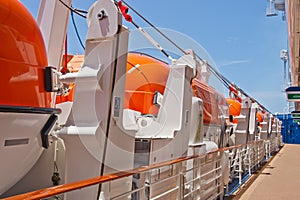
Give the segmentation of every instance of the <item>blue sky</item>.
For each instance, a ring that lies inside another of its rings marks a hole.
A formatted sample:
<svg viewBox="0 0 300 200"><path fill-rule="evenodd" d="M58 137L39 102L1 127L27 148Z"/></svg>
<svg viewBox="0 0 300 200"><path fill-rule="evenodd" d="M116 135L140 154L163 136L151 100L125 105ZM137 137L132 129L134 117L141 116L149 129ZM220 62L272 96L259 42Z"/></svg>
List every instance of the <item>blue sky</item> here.
<svg viewBox="0 0 300 200"><path fill-rule="evenodd" d="M281 18L281 13L276 17L266 17L266 12L267 2L263 0L239 1L233 0L222 1L214 0L175 1L147 0L127 0L127 2L137 10L147 19L158 27L169 29L179 32L191 38L203 47L207 51L221 73L230 80L234 82L245 91L251 95L272 112L283 112L286 108L287 103L283 91L283 63L280 59L280 49L287 49L287 25ZM69 52L75 54L82 54L83 51L75 35L73 26L69 24L68 38L69 36ZM21 0L32 13L36 17L39 4L39 0ZM87 28L85 20L79 17L75 16L76 23L82 38L84 40ZM73 0L73 7L87 10L94 0ZM128 12L133 15L133 20L142 27L148 26L130 11ZM135 29L129 24L124 24L131 29Z"/></svg>

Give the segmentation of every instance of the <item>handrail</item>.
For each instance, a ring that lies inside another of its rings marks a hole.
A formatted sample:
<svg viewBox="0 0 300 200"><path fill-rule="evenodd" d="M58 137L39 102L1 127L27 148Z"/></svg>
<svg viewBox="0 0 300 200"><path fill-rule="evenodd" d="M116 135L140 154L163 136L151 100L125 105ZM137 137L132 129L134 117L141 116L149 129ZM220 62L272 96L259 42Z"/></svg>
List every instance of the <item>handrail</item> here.
<svg viewBox="0 0 300 200"><path fill-rule="evenodd" d="M171 165L192 159L199 158L203 156L219 152L221 152L246 146L250 144L254 144L263 141L268 141L266 140L258 140L247 144L242 144L234 146L229 147L221 148L202 154L195 155L183 157L178 158L173 160L155 164L148 166L144 166L140 167L130 170L126 171L122 171L92 178L75 182L63 184L58 186L55 186L34 191L2 199L4 200L32 200L45 198L72 191L75 190L90 186L107 182L126 177L139 173L158 168Z"/></svg>

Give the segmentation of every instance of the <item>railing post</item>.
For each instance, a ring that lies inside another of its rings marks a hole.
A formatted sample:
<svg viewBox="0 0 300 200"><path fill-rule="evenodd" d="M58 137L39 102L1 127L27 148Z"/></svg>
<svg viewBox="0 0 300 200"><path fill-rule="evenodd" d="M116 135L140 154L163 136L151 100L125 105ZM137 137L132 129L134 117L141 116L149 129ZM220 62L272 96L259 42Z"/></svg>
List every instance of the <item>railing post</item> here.
<svg viewBox="0 0 300 200"><path fill-rule="evenodd" d="M257 166L256 170L259 166L259 161L260 147L260 143L261 142L257 143L256 148L256 168Z"/></svg>
<svg viewBox="0 0 300 200"><path fill-rule="evenodd" d="M251 160L251 156L252 150L251 152L252 149L248 146L252 146L251 145L252 144L247 145L248 159L248 172L250 176L251 174L251 162L252 164Z"/></svg>
<svg viewBox="0 0 300 200"><path fill-rule="evenodd" d="M146 171L145 174L145 185L144 189L145 197L146 200L150 199L150 192L151 176L151 169L150 171Z"/></svg>
<svg viewBox="0 0 300 200"><path fill-rule="evenodd" d="M110 195L111 189L111 182L109 181L110 182L102 183L101 187L102 189L102 191L100 191L99 200L101 200L110 199L111 193Z"/></svg>
<svg viewBox="0 0 300 200"><path fill-rule="evenodd" d="M230 154L231 153L229 152L233 150L230 150L228 152L228 164L227 162L229 171L229 177L227 178L231 177L231 168L232 158ZM226 194L224 195L229 196L229 186L228 182L230 181L227 181L226 186Z"/></svg>
<svg viewBox="0 0 300 200"><path fill-rule="evenodd" d="M266 156L266 160L268 160L270 155L270 151L269 153L270 147L270 140L266 141L265 142L265 148Z"/></svg>
<svg viewBox="0 0 300 200"><path fill-rule="evenodd" d="M200 158L194 158L193 161L193 179L197 179L197 181L193 181L193 190L196 190L199 192L195 193L194 192L194 197L200 197L200 193L199 191L201 189L201 179L200 181L201 173L200 167L201 163ZM197 189L199 188L199 190Z"/></svg>
<svg viewBox="0 0 300 200"><path fill-rule="evenodd" d="M269 150L268 148L269 152L269 159L271 156L271 154L273 146L273 139L270 139L269 142Z"/></svg>
<svg viewBox="0 0 300 200"><path fill-rule="evenodd" d="M238 149L237 153L238 153L239 167L239 183L241 186L242 182L242 158L240 149Z"/></svg>
<svg viewBox="0 0 300 200"><path fill-rule="evenodd" d="M229 196L229 184L227 182L226 187L226 192L225 196Z"/></svg>
<svg viewBox="0 0 300 200"><path fill-rule="evenodd" d="M179 200L183 199L184 193L184 176L182 172L182 163L178 163L175 165L177 165L176 167L178 171L179 174L177 182L178 190L178 195L177 199Z"/></svg>
<svg viewBox="0 0 300 200"><path fill-rule="evenodd" d="M140 188L144 188L143 189L139 191L139 198L140 200L144 200L148 199L146 197L146 191L145 193L146 187L146 177L145 173L147 172L144 172L140 173L140 180L139 178L140 184Z"/></svg>
<svg viewBox="0 0 300 200"><path fill-rule="evenodd" d="M264 141L264 145L265 153L266 161L268 158L268 154L267 145L267 141Z"/></svg>
<svg viewBox="0 0 300 200"><path fill-rule="evenodd" d="M217 159L217 169L218 169L217 172L218 179L217 183L218 185L219 199L222 200L224 195L224 175L222 169L223 165L222 167L222 160L225 155L224 151L218 151L217 156L218 154ZM219 169L218 168L221 167L221 170Z"/></svg>

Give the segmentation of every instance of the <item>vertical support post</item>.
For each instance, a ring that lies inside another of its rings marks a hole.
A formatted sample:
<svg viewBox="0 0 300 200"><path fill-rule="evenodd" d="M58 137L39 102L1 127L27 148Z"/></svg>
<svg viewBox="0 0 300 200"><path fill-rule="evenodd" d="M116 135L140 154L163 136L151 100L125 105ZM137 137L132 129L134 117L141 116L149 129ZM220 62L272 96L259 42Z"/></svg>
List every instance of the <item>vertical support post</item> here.
<svg viewBox="0 0 300 200"><path fill-rule="evenodd" d="M146 177L145 173L147 172L144 172L140 173L140 187L142 188L144 188L139 191L139 199L142 200L146 200L146 191L145 193L146 187Z"/></svg>
<svg viewBox="0 0 300 200"><path fill-rule="evenodd" d="M270 147L269 149L270 143L270 139L267 143L267 156L269 160L269 151Z"/></svg>
<svg viewBox="0 0 300 200"><path fill-rule="evenodd" d="M102 184L102 191L100 192L99 199L100 200L110 199L111 197L110 191L111 191L110 187L111 183L110 181Z"/></svg>
<svg viewBox="0 0 300 200"><path fill-rule="evenodd" d="M270 155L269 148L270 150L270 140L268 141L266 141L265 144L266 158L266 160L268 160Z"/></svg>
<svg viewBox="0 0 300 200"><path fill-rule="evenodd" d="M287 87L286 86L286 62L284 59L284 91Z"/></svg>
<svg viewBox="0 0 300 200"><path fill-rule="evenodd" d="M229 184L227 182L226 187L226 196L229 196Z"/></svg>
<svg viewBox="0 0 300 200"><path fill-rule="evenodd" d="M242 182L242 158L240 149L238 149L237 153L238 153L239 167L239 171L238 169L239 173L239 183L241 186Z"/></svg>
<svg viewBox="0 0 300 200"><path fill-rule="evenodd" d="M218 179L217 177L218 194L219 199L223 200L224 190L224 184L223 186L224 180L223 182L224 178L224 174L222 174L222 170L219 169L220 166L221 168L221 162L223 155L224 157L224 152L217 152L217 175Z"/></svg>
<svg viewBox="0 0 300 200"><path fill-rule="evenodd" d="M147 171L145 173L145 179L144 183L145 183L144 189L145 193L145 199L148 199L146 200L150 199L150 192L151 186L150 188L151 182L151 170Z"/></svg>
<svg viewBox="0 0 300 200"><path fill-rule="evenodd" d="M264 141L265 155L267 161L268 157L267 159L268 156L267 151L267 143L268 142Z"/></svg>
<svg viewBox="0 0 300 200"><path fill-rule="evenodd" d="M196 189L197 193L194 193L194 197L196 198L200 198L201 182L201 165L200 167L201 163L200 158L194 158L193 161L193 178L195 181L193 181L193 188L194 192ZM196 180L197 178L197 183Z"/></svg>
<svg viewBox="0 0 300 200"><path fill-rule="evenodd" d="M256 157L257 161L256 162L256 166L258 169L259 165L259 159L260 149L260 145L258 145L260 144L256 145L257 156Z"/></svg>
<svg viewBox="0 0 300 200"><path fill-rule="evenodd" d="M70 11L58 0L41 0L40 7L37 19L37 22L40 28L45 42L47 53L48 61L48 65L53 66L58 68L61 64L64 42L67 28L68 24L68 20ZM72 0L65 0L63 1L66 5L71 6Z"/></svg>
<svg viewBox="0 0 300 200"><path fill-rule="evenodd" d="M269 152L268 158L272 157L271 156L271 146L272 142L270 141L269 140L268 150L268 154Z"/></svg>
<svg viewBox="0 0 300 200"><path fill-rule="evenodd" d="M252 148L249 147L249 145L247 145L248 157L248 174L251 175L251 163L252 165L251 158Z"/></svg>
<svg viewBox="0 0 300 200"><path fill-rule="evenodd" d="M184 193L184 177L182 171L182 163L180 162L175 165L177 165L176 167L178 170L179 175L178 178L177 182L178 188L178 195L177 199L183 199Z"/></svg>

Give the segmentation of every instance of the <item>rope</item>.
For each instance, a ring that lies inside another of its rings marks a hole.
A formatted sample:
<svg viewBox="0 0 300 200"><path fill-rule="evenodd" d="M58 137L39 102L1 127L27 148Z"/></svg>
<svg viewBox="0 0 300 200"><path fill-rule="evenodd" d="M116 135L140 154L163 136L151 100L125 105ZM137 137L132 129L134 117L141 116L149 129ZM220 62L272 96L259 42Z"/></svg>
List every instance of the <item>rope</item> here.
<svg viewBox="0 0 300 200"><path fill-rule="evenodd" d="M59 0L60 2L61 3L72 12L73 12L80 16L84 18L85 18L87 17L79 12L87 13L87 11L84 11L76 9L71 6L69 6L61 0Z"/></svg>
<svg viewBox="0 0 300 200"><path fill-rule="evenodd" d="M172 61L173 59L159 44L158 42L157 42L146 32L133 21L131 19L131 22L144 36L145 37L158 49L169 59Z"/></svg>
<svg viewBox="0 0 300 200"><path fill-rule="evenodd" d="M75 31L77 37L81 46L83 49L84 51L85 49L85 47L81 39L76 25L73 12L71 12L71 17L72 21Z"/></svg>
<svg viewBox="0 0 300 200"><path fill-rule="evenodd" d="M126 2L123 0L121 1L137 15L142 19L149 25L153 28L159 33L172 44L177 48L184 54L186 55L187 53L178 45L173 41L166 35L161 31L154 25L144 17L137 11L131 6Z"/></svg>
<svg viewBox="0 0 300 200"><path fill-rule="evenodd" d="M161 31L154 25L144 17L136 10L126 2L127 1L122 0L122 4L123 3L129 8L138 16L154 29L162 36L167 40L185 55L187 54L182 48L166 35ZM232 84L231 85L232 82L223 75L221 74L213 67L208 63L203 60L198 54L195 54L197 58L203 62L207 63L207 67L208 66L210 71L222 82L225 87L229 89L229 88ZM272 114L272 113L261 104L255 99L248 94L243 90L237 86L235 85L234 87L238 90L245 96L251 99L251 101L255 102L262 108L268 112ZM162 48L161 52L168 57L168 55ZM132 21L133 25L139 29L140 29L139 26Z"/></svg>
<svg viewBox="0 0 300 200"><path fill-rule="evenodd" d="M162 36L179 50L185 55L187 55L187 54L182 48L166 35L161 31L153 24L142 15L125 1L124 0L120 1L123 3L129 8L138 16L143 20L151 27L155 30ZM209 68L209 69L219 80L225 87L229 89L232 84L231 85L232 82L223 75L218 72L217 70L204 60L197 54L195 53L196 57L203 62L205 62ZM77 36L83 49L85 49L85 48L79 35L77 27L73 16L73 12L77 14L82 17L86 18L86 16L80 13L87 13L87 11L81 10L71 7L66 4L61 0L59 0L62 4L72 11L71 14L72 20L75 30ZM139 26L133 21L129 21L139 30L150 40L152 39L154 41L151 41L166 57L172 60L172 57L155 41ZM234 87L241 92L241 94L251 99L251 101L255 102L263 109L267 111L272 114L269 110L260 103L254 98L252 97L243 90L236 85ZM119 3L116 0L115 1L115 3Z"/></svg>

